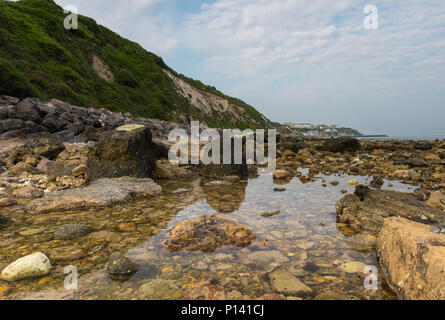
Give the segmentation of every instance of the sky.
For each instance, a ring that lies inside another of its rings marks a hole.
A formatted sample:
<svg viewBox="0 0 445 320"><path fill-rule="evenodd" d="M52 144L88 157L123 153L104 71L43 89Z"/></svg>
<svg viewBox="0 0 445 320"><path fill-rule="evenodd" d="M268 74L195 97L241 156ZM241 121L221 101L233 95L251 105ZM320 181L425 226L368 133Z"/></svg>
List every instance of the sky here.
<svg viewBox="0 0 445 320"><path fill-rule="evenodd" d="M88 16L126 38L139 43L147 50L161 56L168 65L178 72L216 87L224 93L241 99L250 104L273 121L308 122L316 124L333 124L355 128L366 134L386 134L394 136L445 135L445 1L437 0L183 0L55 0L60 6L75 5L80 14ZM378 11L378 29L365 28L364 21L371 13L363 9L372 4Z"/></svg>

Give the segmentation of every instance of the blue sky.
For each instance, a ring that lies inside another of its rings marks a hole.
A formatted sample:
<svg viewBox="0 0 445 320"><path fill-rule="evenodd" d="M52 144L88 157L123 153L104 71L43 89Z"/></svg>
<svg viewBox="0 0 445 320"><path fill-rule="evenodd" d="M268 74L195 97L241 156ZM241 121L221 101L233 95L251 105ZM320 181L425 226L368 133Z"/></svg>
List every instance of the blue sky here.
<svg viewBox="0 0 445 320"><path fill-rule="evenodd" d="M146 49L162 56L167 64L177 71L216 87L227 94L243 99L273 120L282 122L287 121L335 124L357 128L364 133L398 135L445 134L445 2L438 0L335 0L94 0L55 0L60 6L75 5L80 14L86 15L123 36L139 43ZM366 16L363 12L366 5L375 5L379 11L379 30L366 30L362 24Z"/></svg>

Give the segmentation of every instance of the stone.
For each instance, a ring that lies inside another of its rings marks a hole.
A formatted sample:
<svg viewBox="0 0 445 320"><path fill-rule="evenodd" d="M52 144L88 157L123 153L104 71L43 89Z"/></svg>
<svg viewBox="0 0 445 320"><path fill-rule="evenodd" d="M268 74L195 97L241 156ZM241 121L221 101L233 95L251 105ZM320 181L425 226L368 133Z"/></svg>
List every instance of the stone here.
<svg viewBox="0 0 445 320"><path fill-rule="evenodd" d="M13 194L15 197L25 199L29 199L40 198L44 196L44 191L38 188L30 186L26 186L26 187L21 188L14 191Z"/></svg>
<svg viewBox="0 0 445 320"><path fill-rule="evenodd" d="M290 177L291 175L288 171L280 169L278 169L274 171L273 176L274 179L286 179Z"/></svg>
<svg viewBox="0 0 445 320"><path fill-rule="evenodd" d="M359 235L354 235L346 239L346 244L351 248L358 251L373 251L375 248L376 241L376 237L372 235L366 234L357 234Z"/></svg>
<svg viewBox="0 0 445 320"><path fill-rule="evenodd" d="M80 175L85 175L87 172L88 166L84 164L82 164L76 167L72 170L72 175L75 177L82 176Z"/></svg>
<svg viewBox="0 0 445 320"><path fill-rule="evenodd" d="M330 139L326 139L321 148L321 150L326 151L337 153L353 152L358 150L362 147L358 139L346 137L342 137L340 138Z"/></svg>
<svg viewBox="0 0 445 320"><path fill-rule="evenodd" d="M230 185L232 184L228 181L222 180L214 180L216 181L212 181L204 184L206 186L225 186Z"/></svg>
<svg viewBox="0 0 445 320"><path fill-rule="evenodd" d="M39 234L43 232L44 230L44 228L42 227L39 227L35 228L31 228L24 230L18 233L22 236L31 236Z"/></svg>
<svg viewBox="0 0 445 320"><path fill-rule="evenodd" d="M282 254L279 250L269 250L265 251L256 251L240 256L240 258L243 264L252 264L257 265L262 267L266 267L272 263L276 263L281 264L289 261L289 259Z"/></svg>
<svg viewBox="0 0 445 320"><path fill-rule="evenodd" d="M352 261L350 262L346 262L339 266L339 268L343 271L347 273L363 273L365 269L366 265L364 263L357 261Z"/></svg>
<svg viewBox="0 0 445 320"><path fill-rule="evenodd" d="M51 270L51 265L49 260L47 256L40 252L37 252L20 258L9 265L0 273L0 278L7 281L15 281L29 278L33 278L42 276L48 274Z"/></svg>
<svg viewBox="0 0 445 320"><path fill-rule="evenodd" d="M35 123L40 123L41 121L41 115L40 117L39 111L34 100L30 98L26 98L18 103L14 108L10 111L9 116L11 119L20 119L24 121L31 121Z"/></svg>
<svg viewBox="0 0 445 320"><path fill-rule="evenodd" d="M69 240L77 238L85 235L91 232L92 230L93 229L85 225L79 224L65 224L55 230L54 233L54 239L61 240Z"/></svg>
<svg viewBox="0 0 445 320"><path fill-rule="evenodd" d="M180 290L174 282L175 281L160 278L155 280L154 280L144 284L139 288L139 292L143 295L144 299L155 300L175 300L180 298L181 296Z"/></svg>
<svg viewBox="0 0 445 320"><path fill-rule="evenodd" d="M329 183L333 186L336 186L340 183L336 180L334 180Z"/></svg>
<svg viewBox="0 0 445 320"><path fill-rule="evenodd" d="M240 224L233 220L221 215L213 215L205 214L193 220L182 221L171 230L169 237L164 243L170 251L177 251L182 250L211 252L224 245L243 247L249 245L251 241L255 239L255 235L245 226Z"/></svg>
<svg viewBox="0 0 445 320"><path fill-rule="evenodd" d="M314 300L358 300L360 299L354 296L350 295L349 295L345 293L333 291L329 291L321 293L314 297Z"/></svg>
<svg viewBox="0 0 445 320"><path fill-rule="evenodd" d="M88 152L88 169L87 176L89 181L93 181L103 177L107 177L111 178L127 176L142 178L150 178L155 167L155 157L152 144L152 135L150 129L146 127L131 131L119 131L115 130L104 134L93 148Z"/></svg>
<svg viewBox="0 0 445 320"><path fill-rule="evenodd" d="M12 222L12 220L10 218L6 217L1 214L0 215L0 229L3 225L4 226Z"/></svg>
<svg viewBox="0 0 445 320"><path fill-rule="evenodd" d="M372 181L371 179L370 185L372 188L379 189L384 185L384 180L382 176L378 175L374 175Z"/></svg>
<svg viewBox="0 0 445 320"><path fill-rule="evenodd" d="M262 213L261 216L264 217L271 217L279 214L282 212L279 210L273 210L275 211L270 211Z"/></svg>
<svg viewBox="0 0 445 320"><path fill-rule="evenodd" d="M102 207L107 207L139 198L153 197L161 194L162 188L151 179L142 179L125 177L111 179L107 178L103 178L84 188L79 188L57 191L48 193L45 197L31 201L25 208L30 213L37 213L68 210Z"/></svg>
<svg viewBox="0 0 445 320"><path fill-rule="evenodd" d="M269 277L271 284L272 289L278 293L281 293L287 295L306 295L311 293L312 289L305 284L290 273L283 269L279 269L269 274Z"/></svg>
<svg viewBox="0 0 445 320"><path fill-rule="evenodd" d="M8 198L0 198L0 207L6 207L11 206L17 204L17 203L14 199Z"/></svg>
<svg viewBox="0 0 445 320"><path fill-rule="evenodd" d="M282 150L286 150L284 151L285 153L287 149L288 150L294 153L294 155L299 152L300 149L304 149L308 147L304 141L303 140L287 139L283 139L283 140L280 145Z"/></svg>
<svg viewBox="0 0 445 320"><path fill-rule="evenodd" d="M360 201L364 201L364 200L368 193L370 189L367 186L363 185L357 185L355 189L354 193L358 198L359 196Z"/></svg>
<svg viewBox="0 0 445 320"><path fill-rule="evenodd" d="M428 201L426 203L428 206L439 209L440 210L445 211L445 194L444 194L440 192L432 192L430 196Z"/></svg>
<svg viewBox="0 0 445 320"><path fill-rule="evenodd" d="M109 258L106 270L110 278L117 280L125 280L129 278L135 274L138 270L138 265L134 262L129 259L129 258L122 255L118 252L114 252Z"/></svg>
<svg viewBox="0 0 445 320"><path fill-rule="evenodd" d="M348 226L354 230L359 232L363 231L374 235L378 234L383 224L384 219L393 216L398 216L428 224L436 224L445 225L445 216L441 210L429 206L424 202L418 200L416 194L385 190L372 190L371 188L363 199L355 194L348 194L337 202L336 207L337 215L339 222L348 224Z"/></svg>
<svg viewBox="0 0 445 320"><path fill-rule="evenodd" d="M377 243L377 254L379 258L380 265L387 282L399 296L399 298L409 300L445 300L445 278L443 273L445 269L445 234L433 234L431 226L411 221L402 218L392 217L385 220L383 227L379 235Z"/></svg>
<svg viewBox="0 0 445 320"><path fill-rule="evenodd" d="M172 164L169 160L161 159L155 161L155 168L153 172L153 178L158 179L167 179L187 177L193 174L193 172L188 169Z"/></svg>
<svg viewBox="0 0 445 320"><path fill-rule="evenodd" d="M34 167L31 165L27 164L24 162L18 162L18 163L14 165L9 169L11 173L15 175L15 176L19 176L24 172L30 173L34 173L35 171Z"/></svg>
<svg viewBox="0 0 445 320"><path fill-rule="evenodd" d="M349 185L354 186L358 184L358 180L354 179L350 179L348 182Z"/></svg>
<svg viewBox="0 0 445 320"><path fill-rule="evenodd" d="M413 180L415 181L419 179L421 175L414 170L412 169L409 170L397 170L392 173L392 175L396 178L404 180Z"/></svg>

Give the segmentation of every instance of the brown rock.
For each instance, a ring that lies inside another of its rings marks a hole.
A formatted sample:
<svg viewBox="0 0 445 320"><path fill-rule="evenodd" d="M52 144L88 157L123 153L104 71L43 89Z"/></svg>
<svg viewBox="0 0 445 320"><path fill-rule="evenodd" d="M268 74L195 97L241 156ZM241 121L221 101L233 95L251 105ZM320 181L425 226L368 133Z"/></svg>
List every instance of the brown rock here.
<svg viewBox="0 0 445 320"><path fill-rule="evenodd" d="M155 163L156 166L153 172L153 178L158 179L169 179L173 178L186 177L192 175L193 173L189 170L183 167L180 167L171 163L169 160L156 160Z"/></svg>
<svg viewBox="0 0 445 320"><path fill-rule="evenodd" d="M353 194L348 194L336 203L336 209L339 222L346 223L353 229L357 231L365 231L374 234L378 234L383 224L384 219L393 216L398 216L428 224L441 224L445 225L445 216L441 210L429 206L424 202L418 200L416 194L412 193L404 193L395 191L381 190L373 190L369 189L362 202L360 196Z"/></svg>
<svg viewBox="0 0 445 320"><path fill-rule="evenodd" d="M427 200L427 205L439 209L443 211L445 210L445 194L444 194L440 192L433 192L430 197L428 201Z"/></svg>
<svg viewBox="0 0 445 320"><path fill-rule="evenodd" d="M181 250L196 251L201 250L207 252L212 252L219 247L226 245L241 247L248 245L256 236L245 226L240 224L233 220L221 215L203 215L195 219L184 221L175 226L170 232L170 236L164 243L170 251L177 251Z"/></svg>
<svg viewBox="0 0 445 320"><path fill-rule="evenodd" d="M82 176L80 175L85 175L87 171L88 167L87 165L83 164L80 165L76 167L72 170L72 175L75 177Z"/></svg>
<svg viewBox="0 0 445 320"><path fill-rule="evenodd" d="M274 171L273 178L276 179L285 179L290 177L291 175L288 171L280 169L278 169Z"/></svg>
<svg viewBox="0 0 445 320"><path fill-rule="evenodd" d="M30 186L26 186L26 187L21 188L14 191L13 194L15 197L20 198L25 198L23 199L30 198L40 198L44 196L44 191L38 188Z"/></svg>
<svg viewBox="0 0 445 320"><path fill-rule="evenodd" d="M17 204L17 203L14 199L8 198L0 198L0 207L5 207Z"/></svg>
<svg viewBox="0 0 445 320"><path fill-rule="evenodd" d="M444 275L445 265L445 234L434 234L430 226L400 218L391 217L385 220L383 227L377 241L377 252L381 266L388 283L398 294L400 298L412 300L445 300L445 279Z"/></svg>

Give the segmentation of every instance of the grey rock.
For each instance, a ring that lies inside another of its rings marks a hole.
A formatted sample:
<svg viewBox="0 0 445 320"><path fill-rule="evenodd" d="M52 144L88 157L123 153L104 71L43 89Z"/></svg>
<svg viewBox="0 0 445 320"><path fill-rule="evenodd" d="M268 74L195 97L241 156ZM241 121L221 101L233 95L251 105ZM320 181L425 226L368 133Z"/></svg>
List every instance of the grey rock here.
<svg viewBox="0 0 445 320"><path fill-rule="evenodd" d="M131 277L137 272L139 267L136 263L132 261L128 258L122 255L118 252L114 252L110 257L108 261L107 270L108 275L113 279L118 280L125 280Z"/></svg>
<svg viewBox="0 0 445 320"><path fill-rule="evenodd" d="M93 229L85 225L79 224L65 224L60 227L54 231L54 238L58 240L69 240L77 238L87 234L91 232L92 230Z"/></svg>

